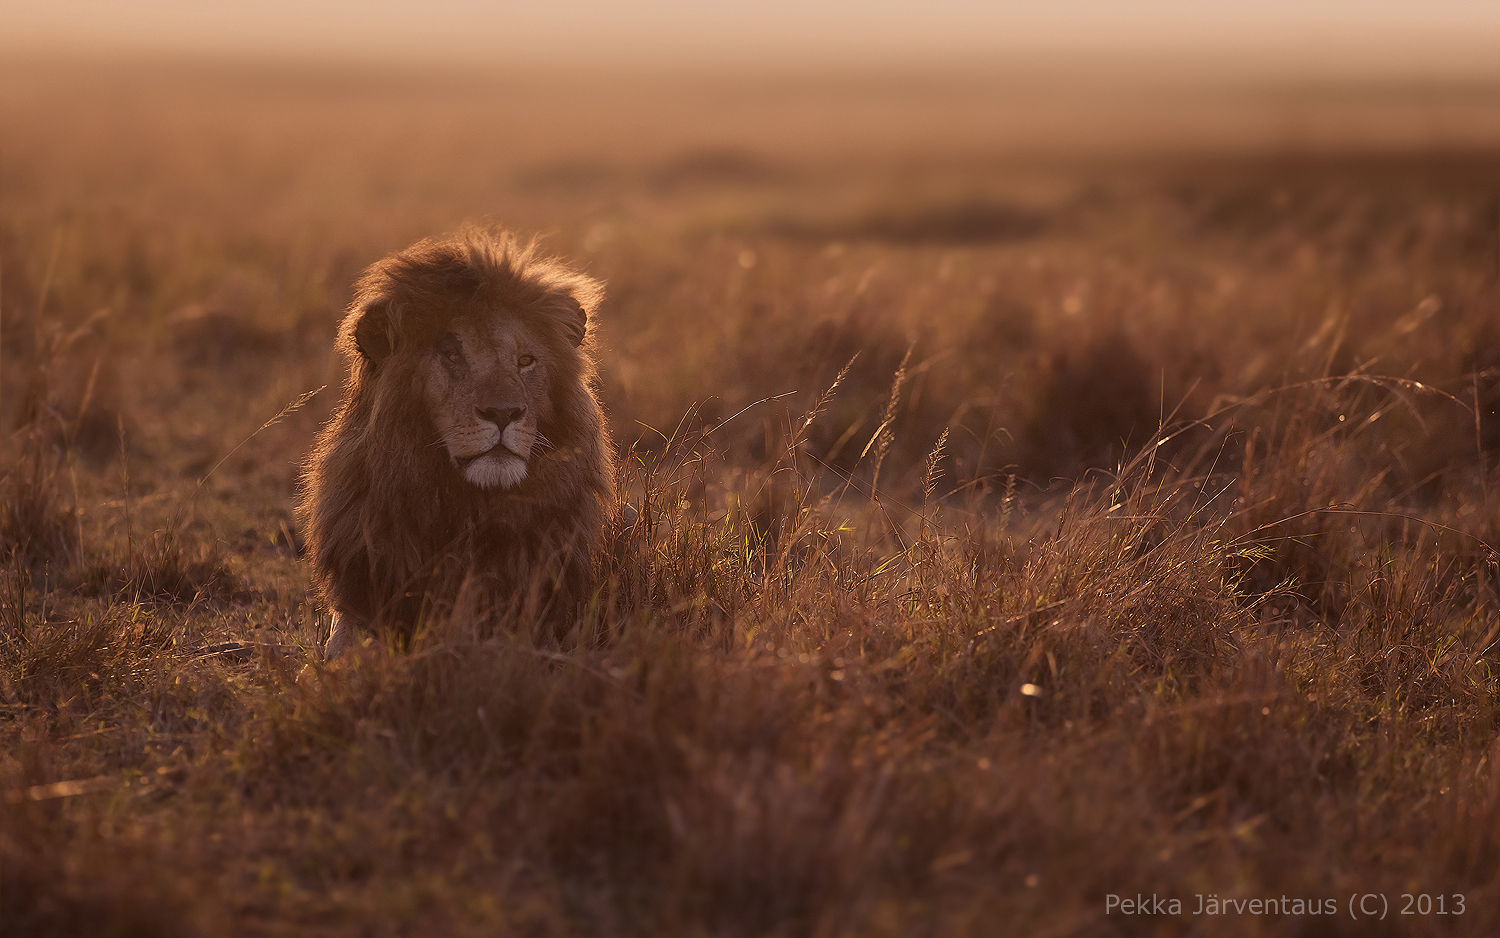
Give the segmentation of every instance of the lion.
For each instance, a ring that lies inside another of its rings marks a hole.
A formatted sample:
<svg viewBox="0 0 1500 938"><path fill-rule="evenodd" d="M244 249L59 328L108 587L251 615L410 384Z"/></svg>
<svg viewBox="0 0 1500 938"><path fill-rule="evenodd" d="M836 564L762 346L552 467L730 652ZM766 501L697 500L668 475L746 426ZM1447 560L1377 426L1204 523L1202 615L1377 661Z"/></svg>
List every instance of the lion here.
<svg viewBox="0 0 1500 938"><path fill-rule="evenodd" d="M561 631L592 593L594 557L615 501L614 450L598 398L592 337L604 285L496 229L469 228L447 237L424 240L366 269L340 327L337 346L350 370L340 407L319 434L306 466L300 512L316 593L334 612L324 660L337 660L365 636L387 628L408 636L423 616L454 607L458 595L480 596L491 610L506 608L544 617Z"/></svg>

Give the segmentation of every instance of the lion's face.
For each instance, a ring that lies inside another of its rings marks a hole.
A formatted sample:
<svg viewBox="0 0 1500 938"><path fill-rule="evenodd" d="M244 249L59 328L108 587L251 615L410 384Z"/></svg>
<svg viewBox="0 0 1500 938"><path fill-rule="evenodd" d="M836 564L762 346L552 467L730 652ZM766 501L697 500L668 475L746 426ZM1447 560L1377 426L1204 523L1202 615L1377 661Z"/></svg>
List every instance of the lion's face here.
<svg viewBox="0 0 1500 938"><path fill-rule="evenodd" d="M469 483L484 488L512 488L526 479L534 449L550 444L538 432L538 423L550 417L548 349L526 324L512 316L498 315L459 319L424 352L418 372L427 409L452 462Z"/></svg>

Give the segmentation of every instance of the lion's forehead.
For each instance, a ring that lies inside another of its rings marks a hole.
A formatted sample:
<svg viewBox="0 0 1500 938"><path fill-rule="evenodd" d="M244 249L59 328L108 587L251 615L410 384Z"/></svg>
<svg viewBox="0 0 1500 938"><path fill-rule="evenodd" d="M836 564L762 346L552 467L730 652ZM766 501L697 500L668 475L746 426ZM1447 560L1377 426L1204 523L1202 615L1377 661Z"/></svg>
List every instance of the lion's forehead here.
<svg viewBox="0 0 1500 938"><path fill-rule="evenodd" d="M523 321L513 315L499 313L456 320L453 325L453 331L460 339L467 354L489 358L508 359L524 349L535 349L539 344L532 332Z"/></svg>

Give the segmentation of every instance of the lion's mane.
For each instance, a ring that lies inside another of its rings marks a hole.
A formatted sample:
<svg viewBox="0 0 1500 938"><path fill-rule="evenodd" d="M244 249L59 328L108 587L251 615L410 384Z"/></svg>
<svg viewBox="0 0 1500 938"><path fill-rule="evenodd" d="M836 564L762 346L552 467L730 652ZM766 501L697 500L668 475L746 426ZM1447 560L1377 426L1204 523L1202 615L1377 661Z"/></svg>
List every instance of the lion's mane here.
<svg viewBox="0 0 1500 938"><path fill-rule="evenodd" d="M354 299L341 325L337 347L349 364L342 404L319 436L307 463L300 511L315 589L329 606L355 628L409 630L425 610L451 604L461 584L476 585L491 606L540 601L554 621L586 599L592 587L592 555L614 501L613 449L595 392L594 317L603 287L502 231L475 228L445 238L424 240L371 266L358 281ZM509 489L481 488L466 482L450 463L422 401L418 371L421 349L457 315L479 309L520 317L544 344L549 373L550 419L538 429L552 445L534 455L525 481Z"/></svg>

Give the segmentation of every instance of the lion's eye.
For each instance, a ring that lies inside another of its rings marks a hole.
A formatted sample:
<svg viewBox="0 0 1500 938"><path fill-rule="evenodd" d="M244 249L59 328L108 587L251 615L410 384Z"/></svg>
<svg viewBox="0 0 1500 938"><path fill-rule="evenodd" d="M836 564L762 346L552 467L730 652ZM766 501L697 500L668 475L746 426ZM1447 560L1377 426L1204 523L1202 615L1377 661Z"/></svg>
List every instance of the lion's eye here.
<svg viewBox="0 0 1500 938"><path fill-rule="evenodd" d="M452 362L456 363L462 360L462 347L456 336L449 334L441 338L435 346L435 350Z"/></svg>
<svg viewBox="0 0 1500 938"><path fill-rule="evenodd" d="M519 366L523 368L528 367L536 362L535 357L529 354L524 354L519 357L518 362Z"/></svg>

